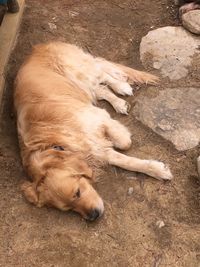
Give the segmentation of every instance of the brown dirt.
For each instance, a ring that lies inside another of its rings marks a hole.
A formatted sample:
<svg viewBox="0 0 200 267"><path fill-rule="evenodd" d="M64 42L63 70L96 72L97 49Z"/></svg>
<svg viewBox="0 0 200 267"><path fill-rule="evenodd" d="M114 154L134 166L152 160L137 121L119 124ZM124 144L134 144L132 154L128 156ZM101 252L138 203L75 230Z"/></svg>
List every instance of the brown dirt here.
<svg viewBox="0 0 200 267"><path fill-rule="evenodd" d="M177 23L175 17L175 10L171 1L157 0L124 0L83 0L37 1L29 0L27 3L16 47L11 57L8 67L7 86L2 113L2 120L0 140L0 207L1 211L0 224L0 266L30 267L35 266L47 267L86 266L109 266L158 267L170 266L177 267L197 267L200 262L200 219L199 184L196 168L196 158L198 154L198 148L184 153L177 152L171 144L154 133L130 116L126 117L115 114L110 106L102 102L102 107L106 107L111 112L113 117L117 118L130 128L133 134L133 145L128 154L142 157L159 159L168 163L171 167L175 177L172 182L164 183L145 176L109 167L96 185L97 189L104 199L106 211L104 217L95 223L89 223L81 219L79 215L72 213L66 213L53 209L43 208L39 209L26 202L21 193L19 187L21 181L24 177L18 147L15 122L12 105L12 83L17 71L25 56L30 50L32 45L40 42L52 40L61 40L77 44L94 54L138 68L142 68L139 59L139 44L141 39L150 29ZM136 96L141 93L145 93L145 88L141 88L129 101L133 104ZM165 226L159 229L156 225L157 220L164 220ZM48 23L55 23L58 28L51 30ZM128 197L127 192L129 187L133 187L133 194Z"/></svg>

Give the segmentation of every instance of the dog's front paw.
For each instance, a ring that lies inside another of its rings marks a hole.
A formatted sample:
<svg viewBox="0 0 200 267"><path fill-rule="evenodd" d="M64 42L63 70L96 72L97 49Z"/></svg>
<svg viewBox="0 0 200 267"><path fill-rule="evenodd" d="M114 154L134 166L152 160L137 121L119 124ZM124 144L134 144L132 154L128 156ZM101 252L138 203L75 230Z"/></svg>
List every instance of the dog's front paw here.
<svg viewBox="0 0 200 267"><path fill-rule="evenodd" d="M119 113L123 114L128 115L129 112L131 108L131 105L126 101L122 99L120 99L116 104L114 107L114 109L115 109L117 113Z"/></svg>
<svg viewBox="0 0 200 267"><path fill-rule="evenodd" d="M170 180L174 177L173 176L168 166L166 165L162 162L151 160L149 163L148 170L148 174L151 176L156 178L157 179L162 180L160 179L166 180Z"/></svg>

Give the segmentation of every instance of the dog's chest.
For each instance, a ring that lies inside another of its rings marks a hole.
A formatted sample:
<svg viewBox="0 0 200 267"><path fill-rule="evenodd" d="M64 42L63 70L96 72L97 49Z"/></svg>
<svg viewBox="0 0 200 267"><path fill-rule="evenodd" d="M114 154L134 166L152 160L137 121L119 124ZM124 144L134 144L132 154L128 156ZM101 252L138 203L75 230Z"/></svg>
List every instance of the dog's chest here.
<svg viewBox="0 0 200 267"><path fill-rule="evenodd" d="M92 106L90 106L81 111L78 115L78 119L81 125L82 129L91 148L95 154L100 153L103 148L108 147L109 143L105 136L105 128L106 122L109 118L110 120L110 115L105 110Z"/></svg>

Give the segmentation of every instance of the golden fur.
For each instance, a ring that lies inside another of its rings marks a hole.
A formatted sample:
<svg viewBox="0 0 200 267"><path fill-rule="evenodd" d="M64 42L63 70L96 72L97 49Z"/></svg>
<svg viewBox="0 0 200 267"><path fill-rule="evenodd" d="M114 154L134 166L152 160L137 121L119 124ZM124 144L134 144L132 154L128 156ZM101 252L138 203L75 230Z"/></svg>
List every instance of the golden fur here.
<svg viewBox="0 0 200 267"><path fill-rule="evenodd" d="M57 42L37 45L30 56L20 69L16 79L16 86L14 98L17 115L17 124L23 165L32 182L25 182L22 187L23 192L28 200L38 206L49 205L65 210L71 209L77 211L86 219L93 220L102 215L104 208L102 200L91 184L95 179L96 167L106 164L112 164L129 170L143 172L159 179L172 179L170 171L163 163L152 160L142 160L124 155L114 150L114 147L121 149L128 149L131 144L131 134L122 124L112 119L106 111L95 106L96 101L102 99L107 100L117 112L128 114L129 106L126 101L116 96L107 86L108 85L117 93L123 95L132 95L132 89L129 83L137 82L144 83L156 83L157 79L155 76L98 58L85 53L74 45Z"/></svg>

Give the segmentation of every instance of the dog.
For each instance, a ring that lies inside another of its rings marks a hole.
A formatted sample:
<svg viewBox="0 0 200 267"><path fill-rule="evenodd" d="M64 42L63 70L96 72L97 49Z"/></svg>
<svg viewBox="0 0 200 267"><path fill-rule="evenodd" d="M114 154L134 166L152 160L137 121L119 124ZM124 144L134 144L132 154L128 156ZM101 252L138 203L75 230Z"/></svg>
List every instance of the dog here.
<svg viewBox="0 0 200 267"><path fill-rule="evenodd" d="M51 42L51 43L35 45L31 54L19 70L15 82L14 102L17 116L17 124L22 163L25 170L31 181L25 181L22 185L22 190L27 200L39 207L46 205L55 207L64 211L73 210L79 213L86 219L92 221L101 216L104 211L103 201L92 185L99 170L106 164L117 166L127 170L141 172L158 179L172 180L171 170L163 163L155 160L144 160L127 156L114 149L127 150L131 145L131 134L127 128L117 121L111 118L107 111L96 106L97 100L107 100L119 114L128 114L130 106L126 101L116 96L113 92L119 95L132 95L131 83L144 83L157 84L157 77L148 73L135 70L86 53L81 49L73 45L60 42Z"/></svg>
<svg viewBox="0 0 200 267"><path fill-rule="evenodd" d="M180 20L183 14L188 12L192 10L200 9L200 0L175 0L175 5L176 3L179 7L179 14Z"/></svg>

